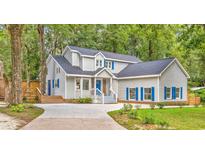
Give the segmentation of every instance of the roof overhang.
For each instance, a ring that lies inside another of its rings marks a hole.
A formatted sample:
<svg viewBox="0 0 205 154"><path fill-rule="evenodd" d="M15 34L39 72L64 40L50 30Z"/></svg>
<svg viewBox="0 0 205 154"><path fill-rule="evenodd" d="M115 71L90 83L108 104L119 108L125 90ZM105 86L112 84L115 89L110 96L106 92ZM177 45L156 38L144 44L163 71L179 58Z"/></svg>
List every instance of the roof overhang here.
<svg viewBox="0 0 205 154"><path fill-rule="evenodd" d="M119 81L121 79L130 79L143 78L150 78L159 77L161 75L157 74L155 75L148 75L136 76L122 77L118 77Z"/></svg>

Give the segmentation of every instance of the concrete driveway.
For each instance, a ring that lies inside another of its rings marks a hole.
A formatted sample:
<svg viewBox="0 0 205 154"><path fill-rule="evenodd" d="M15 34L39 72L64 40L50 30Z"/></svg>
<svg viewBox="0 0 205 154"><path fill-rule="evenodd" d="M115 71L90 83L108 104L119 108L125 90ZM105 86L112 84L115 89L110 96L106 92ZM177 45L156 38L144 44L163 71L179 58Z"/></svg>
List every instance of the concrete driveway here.
<svg viewBox="0 0 205 154"><path fill-rule="evenodd" d="M113 120L107 113L109 111L119 109L124 105L120 104L39 104L35 106L42 107L45 111L42 115L25 126L21 129L28 130L110 130L114 129L118 130L125 129Z"/></svg>

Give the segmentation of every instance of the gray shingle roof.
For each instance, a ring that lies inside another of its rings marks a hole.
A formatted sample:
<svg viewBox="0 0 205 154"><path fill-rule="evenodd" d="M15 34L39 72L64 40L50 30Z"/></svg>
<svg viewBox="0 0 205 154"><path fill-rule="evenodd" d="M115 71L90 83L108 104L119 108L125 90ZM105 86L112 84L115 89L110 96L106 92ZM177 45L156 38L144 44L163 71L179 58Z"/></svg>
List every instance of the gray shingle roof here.
<svg viewBox="0 0 205 154"><path fill-rule="evenodd" d="M79 51L82 55L85 55L94 56L98 53L100 52L107 58L122 60L127 61L136 62L140 62L142 61L138 58L134 56L127 55L115 53L104 51L92 49L84 48L73 46L69 46L70 49Z"/></svg>
<svg viewBox="0 0 205 154"><path fill-rule="evenodd" d="M135 76L152 75L157 75L161 73L174 59L175 58L165 58L167 59L163 59L154 61L142 62L134 64L129 64L127 67L117 74L117 77L126 77Z"/></svg>
<svg viewBox="0 0 205 154"><path fill-rule="evenodd" d="M154 61L142 62L141 62L133 64L129 64L127 67L117 74L113 74L117 77L130 77L134 76L153 75L157 75L161 73L175 58L168 58L164 59ZM88 75L94 75L104 68L100 68L95 71L83 71L80 67L74 66L72 66L69 62L64 56L59 55L57 56L53 56L53 57L64 70L67 74L71 74Z"/></svg>
<svg viewBox="0 0 205 154"><path fill-rule="evenodd" d="M56 56L53 56L53 57L63 69L67 74L72 74L87 75L93 75L97 73L98 72L104 68L100 68L95 71L83 71L80 67L74 66L73 67L66 58L60 55Z"/></svg>

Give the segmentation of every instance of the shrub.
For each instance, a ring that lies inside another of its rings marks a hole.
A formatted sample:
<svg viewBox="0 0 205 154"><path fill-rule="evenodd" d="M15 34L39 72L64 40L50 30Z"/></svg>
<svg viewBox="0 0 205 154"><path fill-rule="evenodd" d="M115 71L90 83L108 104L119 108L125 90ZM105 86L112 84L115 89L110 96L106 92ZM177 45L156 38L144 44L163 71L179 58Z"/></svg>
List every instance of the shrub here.
<svg viewBox="0 0 205 154"><path fill-rule="evenodd" d="M92 101L92 99L90 98L81 98L78 100L80 104L81 102L82 104L85 103L91 103Z"/></svg>
<svg viewBox="0 0 205 154"><path fill-rule="evenodd" d="M12 105L11 107L11 111L14 112L23 112L25 110L25 106L22 104L18 104L16 105Z"/></svg>
<svg viewBox="0 0 205 154"><path fill-rule="evenodd" d="M22 100L24 104L25 103L27 102L27 97L24 96Z"/></svg>
<svg viewBox="0 0 205 154"><path fill-rule="evenodd" d="M131 119L139 119L138 113L137 110L131 110L130 112L129 110L128 117Z"/></svg>
<svg viewBox="0 0 205 154"><path fill-rule="evenodd" d="M145 116L143 119L142 123L145 124L155 124L155 120L153 116L151 115L149 116Z"/></svg>
<svg viewBox="0 0 205 154"><path fill-rule="evenodd" d="M159 127L165 128L169 127L169 123L165 121L161 120L163 121L159 121L158 124L159 125L161 126Z"/></svg>
<svg viewBox="0 0 205 154"><path fill-rule="evenodd" d="M121 116L124 112L124 110L122 109L121 110L120 108L119 113Z"/></svg>
<svg viewBox="0 0 205 154"><path fill-rule="evenodd" d="M155 108L155 104L150 104L150 108L153 109Z"/></svg>
<svg viewBox="0 0 205 154"><path fill-rule="evenodd" d="M166 104L162 102L161 103L157 103L157 106L160 108L158 109L163 109Z"/></svg>
<svg viewBox="0 0 205 154"><path fill-rule="evenodd" d="M124 104L122 109L126 112L132 110L133 106L130 104Z"/></svg>
<svg viewBox="0 0 205 154"><path fill-rule="evenodd" d="M194 104L194 105L197 109L199 106L199 104Z"/></svg>

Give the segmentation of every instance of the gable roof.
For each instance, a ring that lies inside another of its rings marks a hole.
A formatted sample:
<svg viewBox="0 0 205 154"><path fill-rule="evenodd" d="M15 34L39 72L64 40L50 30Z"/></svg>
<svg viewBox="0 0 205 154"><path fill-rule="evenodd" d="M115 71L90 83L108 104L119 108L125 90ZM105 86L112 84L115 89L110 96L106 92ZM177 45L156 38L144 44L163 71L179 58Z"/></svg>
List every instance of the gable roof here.
<svg viewBox="0 0 205 154"><path fill-rule="evenodd" d="M143 76L154 75L158 75L166 69L169 64L175 60L175 58L165 58L167 59L163 59L154 61L142 62L134 64L129 64L127 67L117 74L117 77L126 77Z"/></svg>
<svg viewBox="0 0 205 154"><path fill-rule="evenodd" d="M81 55L90 56L94 56L98 54L99 53L101 53L106 57L104 58L119 60L130 62L137 63L137 62L141 62L142 61L138 58L134 56L127 55L116 53L115 53L104 51L93 49L84 48L73 46L68 46L71 50L75 50L79 52Z"/></svg>

